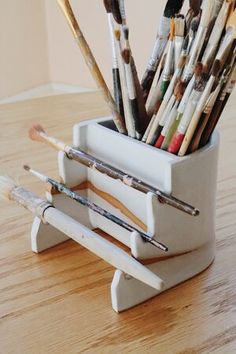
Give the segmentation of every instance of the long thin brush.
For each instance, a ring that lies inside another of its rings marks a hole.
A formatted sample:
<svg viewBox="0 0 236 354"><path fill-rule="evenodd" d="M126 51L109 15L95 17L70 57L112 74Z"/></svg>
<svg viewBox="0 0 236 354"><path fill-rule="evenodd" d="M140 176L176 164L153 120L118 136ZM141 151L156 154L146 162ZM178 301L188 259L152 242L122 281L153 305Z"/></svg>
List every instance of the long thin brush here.
<svg viewBox="0 0 236 354"><path fill-rule="evenodd" d="M164 284L163 280L124 251L111 242L105 239L78 222L66 214L53 207L53 205L21 186L16 185L14 181L8 178L0 176L0 198L10 201L13 201L22 206L47 223L68 236L99 257L114 267L156 289L161 290Z"/></svg>
<svg viewBox="0 0 236 354"><path fill-rule="evenodd" d="M203 4L201 19L193 46L191 51L189 60L184 72L183 77L183 81L187 81L191 79L193 73L194 67L194 66L198 60L200 54L204 43L208 28L208 26L211 20L214 6L214 1L210 0L205 0Z"/></svg>
<svg viewBox="0 0 236 354"><path fill-rule="evenodd" d="M175 46L174 50L175 60L175 68L177 68L181 54L183 46L184 41L185 27L185 19L183 15L180 15L175 18L175 37L174 42Z"/></svg>
<svg viewBox="0 0 236 354"><path fill-rule="evenodd" d="M68 0L57 0L58 3L63 13L66 18L70 28L80 48L85 60L87 65L90 70L93 77L96 82L99 89L100 89L113 117L114 122L119 132L125 134L127 133L123 117L120 114L117 109L116 104L108 88L99 68L93 55L86 41L75 17L69 2Z"/></svg>
<svg viewBox="0 0 236 354"><path fill-rule="evenodd" d="M120 180L124 184L143 193L151 192L155 194L160 202L164 203L183 211L191 215L195 216L199 214L199 211L195 208L191 206L186 203L179 200L172 196L166 194L146 183L137 178L126 173L104 162L85 152L80 149L75 149L70 146L66 145L65 143L47 135L43 128L39 124L31 127L29 131L29 135L30 139L35 141L42 142L48 144L57 150L62 151L66 153L68 157L84 165L89 168L93 169L106 175L116 180Z"/></svg>
<svg viewBox="0 0 236 354"><path fill-rule="evenodd" d="M164 52L167 43L170 30L170 18L178 14L182 7L184 0L168 0L166 4L164 12L162 17L160 26L154 47L152 54L149 60L148 65L143 77L142 81L142 85L145 99L147 99L149 92L151 88L154 77L160 61Z"/></svg>
<svg viewBox="0 0 236 354"><path fill-rule="evenodd" d="M52 186L59 192L63 194L77 202L82 205L87 207L96 213L102 216L118 225L127 230L131 232L135 231L139 233L142 238L147 242L151 243L154 246L166 252L168 251L168 248L161 243L153 239L149 236L116 216L110 213L96 204L90 201L86 198L82 196L78 193L71 190L64 185L51 178L36 171L32 169L27 165L24 165L24 169L45 183L49 183Z"/></svg>
<svg viewBox="0 0 236 354"><path fill-rule="evenodd" d="M129 101L131 107L132 117L134 124L136 134L136 138L141 141L142 133L139 115L138 103L135 84L132 70L131 65L131 53L130 49L124 49L122 52L122 56L124 61L125 67L126 78Z"/></svg>
<svg viewBox="0 0 236 354"><path fill-rule="evenodd" d="M114 35L114 26L112 13L111 8L111 0L104 0L104 5L107 12L109 29L110 35L112 54L112 69L113 83L113 87L114 95L118 110L122 117L124 117L124 111L122 95L120 77L118 61L116 49L116 47Z"/></svg>
<svg viewBox="0 0 236 354"><path fill-rule="evenodd" d="M209 79L202 95L199 101L193 116L187 130L182 144L178 154L179 156L183 156L185 155L192 140L193 136L198 124L200 118L207 101L217 77L221 69L221 63L219 60L215 60L213 67L212 74Z"/></svg>
<svg viewBox="0 0 236 354"><path fill-rule="evenodd" d="M222 35L222 33L225 27L232 1L233 0L225 0L216 20L212 31L206 48L204 54L202 58L202 62L205 67L205 71L208 72L210 67L212 66L219 42Z"/></svg>
<svg viewBox="0 0 236 354"><path fill-rule="evenodd" d="M124 42L124 49L126 49L130 50L131 54L131 61L130 59L132 73L134 81L137 98L138 108L138 114L140 123L140 127L143 135L149 122L149 120L146 109L143 95L143 91L140 82L138 75L134 58L132 54L132 52L129 40L129 30L128 26L123 26Z"/></svg>
<svg viewBox="0 0 236 354"><path fill-rule="evenodd" d="M136 138L135 125L129 99L126 75L124 62L122 56L121 32L120 30L119 30L115 30L115 37L117 42L118 52L118 57L120 72L121 86L123 102L124 110L124 114L126 126L128 132L128 136L133 137L131 138Z"/></svg>

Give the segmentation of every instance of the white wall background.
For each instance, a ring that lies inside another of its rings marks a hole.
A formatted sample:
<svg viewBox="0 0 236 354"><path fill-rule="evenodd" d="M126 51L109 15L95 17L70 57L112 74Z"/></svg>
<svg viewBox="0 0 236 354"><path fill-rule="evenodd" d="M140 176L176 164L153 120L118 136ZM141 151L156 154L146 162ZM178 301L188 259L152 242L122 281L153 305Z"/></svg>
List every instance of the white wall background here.
<svg viewBox="0 0 236 354"><path fill-rule="evenodd" d="M11 96L47 83L60 83L92 88L96 87L73 38L66 22L55 0L0 0L1 9L0 14L0 99ZM160 17L166 0L126 0L127 16L130 29L130 38L140 77L143 72L152 49ZM71 0L72 5L84 33L92 49L109 86L111 86L111 63L110 46L106 15L103 4L103 0Z"/></svg>

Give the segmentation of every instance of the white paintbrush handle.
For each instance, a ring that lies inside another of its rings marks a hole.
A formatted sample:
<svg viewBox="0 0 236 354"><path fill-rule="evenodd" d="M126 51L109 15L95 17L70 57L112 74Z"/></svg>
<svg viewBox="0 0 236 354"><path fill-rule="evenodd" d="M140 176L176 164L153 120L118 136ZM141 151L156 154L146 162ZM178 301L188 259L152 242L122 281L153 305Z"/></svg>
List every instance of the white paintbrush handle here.
<svg viewBox="0 0 236 354"><path fill-rule="evenodd" d="M118 64L117 54L116 49L114 34L114 23L113 18L111 13L109 13L108 16L108 21L110 36L111 42L112 58L113 68L115 68L115 69L119 67Z"/></svg>
<svg viewBox="0 0 236 354"><path fill-rule="evenodd" d="M20 186L14 188L11 192L10 199L15 201L22 206L26 208L34 214L39 217L80 244L116 268L128 274L150 286L158 290L162 289L164 284L162 279L161 279L147 268L125 252L75 220L69 216L55 208L44 200Z"/></svg>

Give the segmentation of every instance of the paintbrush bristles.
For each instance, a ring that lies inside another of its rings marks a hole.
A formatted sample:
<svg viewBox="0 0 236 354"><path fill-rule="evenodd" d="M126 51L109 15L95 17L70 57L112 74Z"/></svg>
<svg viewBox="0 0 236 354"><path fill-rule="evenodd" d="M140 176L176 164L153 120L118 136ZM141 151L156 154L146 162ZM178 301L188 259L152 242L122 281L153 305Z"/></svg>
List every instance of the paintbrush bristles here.
<svg viewBox="0 0 236 354"><path fill-rule="evenodd" d="M212 76L217 77L221 69L221 61L216 59L213 65L212 70Z"/></svg>
<svg viewBox="0 0 236 354"><path fill-rule="evenodd" d="M107 13L111 13L112 11L112 9L111 0L103 0L105 8Z"/></svg>
<svg viewBox="0 0 236 354"><path fill-rule="evenodd" d="M17 186L14 180L8 177L2 176L0 176L0 199L5 200L11 200L11 193Z"/></svg>
<svg viewBox="0 0 236 354"><path fill-rule="evenodd" d="M131 57L131 53L129 49L124 49L122 52L122 56L125 63L126 64L130 64Z"/></svg>
<svg viewBox="0 0 236 354"><path fill-rule="evenodd" d="M44 142L44 138L40 135L42 134L46 134L42 126L38 124L33 125L29 130L28 133L30 139L35 141Z"/></svg>
<svg viewBox="0 0 236 354"><path fill-rule="evenodd" d="M124 38L127 42L129 39L129 27L127 26L123 26L123 30Z"/></svg>
<svg viewBox="0 0 236 354"><path fill-rule="evenodd" d="M117 0L111 0L111 11L116 22L120 25L122 25L122 17L120 12L119 1Z"/></svg>
<svg viewBox="0 0 236 354"><path fill-rule="evenodd" d="M115 37L117 41L120 41L121 35L121 31L119 30L115 30L114 33Z"/></svg>
<svg viewBox="0 0 236 354"><path fill-rule="evenodd" d="M29 172L30 171L30 167L27 165L23 165L24 170L28 171Z"/></svg>

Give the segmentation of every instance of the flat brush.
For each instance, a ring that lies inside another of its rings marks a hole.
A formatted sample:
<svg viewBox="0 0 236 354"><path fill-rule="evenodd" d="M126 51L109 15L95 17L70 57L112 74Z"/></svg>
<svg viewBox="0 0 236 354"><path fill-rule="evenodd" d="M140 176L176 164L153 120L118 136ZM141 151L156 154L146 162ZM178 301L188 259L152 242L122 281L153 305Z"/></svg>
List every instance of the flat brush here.
<svg viewBox="0 0 236 354"><path fill-rule="evenodd" d="M179 123L177 130L172 139L168 147L169 152L177 155L184 139L187 130L191 120L196 110L197 105L202 95L206 82L203 80L199 80L201 81L196 82L193 90L190 96L182 117Z"/></svg>
<svg viewBox="0 0 236 354"><path fill-rule="evenodd" d="M198 60L200 54L204 43L210 21L211 21L214 4L214 1L210 0L205 0L203 4L201 19L198 29L189 58L189 60L184 72L182 80L184 81L188 81L191 79L193 72L194 66Z"/></svg>
<svg viewBox="0 0 236 354"><path fill-rule="evenodd" d="M129 40L129 30L128 26L123 26L124 42L124 47L125 49L129 49L131 53L131 59L130 64L131 62L131 68L136 92L138 107L138 113L140 124L140 126L142 134L144 133L149 122L149 118L148 118L143 95L143 91L141 86L136 67Z"/></svg>
<svg viewBox="0 0 236 354"><path fill-rule="evenodd" d="M105 239L78 222L66 214L53 207L54 206L23 187L18 185L11 179L0 176L0 198L5 200L12 201L25 208L42 220L68 236L93 253L114 267L156 289L161 290L164 283L161 279L131 256L111 242Z"/></svg>
<svg viewBox="0 0 236 354"><path fill-rule="evenodd" d="M131 65L131 53L130 49L124 49L122 52L122 56L124 61L125 67L126 80L127 84L127 88L130 106L131 108L132 118L135 129L136 134L136 138L141 141L142 133L141 126L140 124L139 113L137 97L135 84L132 70Z"/></svg>
<svg viewBox="0 0 236 354"><path fill-rule="evenodd" d="M205 71L208 72L211 67L213 63L214 59L220 39L222 35L223 31L225 27L232 1L233 0L225 0L223 4L215 22L215 24L213 28L204 53L202 58L202 62L205 68Z"/></svg>
<svg viewBox="0 0 236 354"><path fill-rule="evenodd" d="M70 146L66 145L65 143L47 135L43 128L39 125L35 125L30 128L29 132L29 136L31 140L42 142L48 144L57 150L62 151L66 153L68 157L86 166L87 167L102 173L116 180L120 180L124 184L143 193L153 192L158 198L159 202L164 203L183 211L191 215L195 216L199 214L199 211L195 208L191 206L186 203L179 200L172 196L168 195L138 179L110 165L79 149L75 149Z"/></svg>
<svg viewBox="0 0 236 354"><path fill-rule="evenodd" d="M96 213L111 221L125 229L131 232L137 231L144 240L150 243L154 246L166 252L168 251L168 248L161 243L153 239L149 236L116 216L110 213L96 204L90 201L86 198L68 188L64 185L51 178L40 173L32 169L28 165L24 165L24 169L36 177L40 180L45 183L49 183L54 189L80 204L87 207Z"/></svg>
<svg viewBox="0 0 236 354"><path fill-rule="evenodd" d="M175 29L174 48L175 64L175 68L177 68L178 64L181 54L183 46L184 41L185 27L185 19L183 15L178 15L180 16L176 16L175 21Z"/></svg>
<svg viewBox="0 0 236 354"><path fill-rule="evenodd" d="M118 110L122 117L124 117L124 111L122 95L120 77L118 61L116 50L116 47L114 35L114 26L112 13L111 8L111 0L104 0L104 5L107 12L109 29L110 35L112 54L112 69L113 83L113 87L114 95Z"/></svg>
<svg viewBox="0 0 236 354"><path fill-rule="evenodd" d="M67 20L67 21L76 41L80 48L85 60L88 67L93 77L96 82L98 87L101 91L106 102L111 112L113 119L118 131L123 134L127 133L123 117L120 114L117 109L116 104L108 88L99 68L93 55L86 41L75 17L69 2L68 0L57 0L58 3L63 13Z"/></svg>
<svg viewBox="0 0 236 354"><path fill-rule="evenodd" d="M178 154L180 156L184 156L186 153L191 142L199 121L204 108L211 92L214 84L219 73L221 69L221 63L219 60L215 60L213 67L212 73L209 79L201 97L198 103L195 111L187 130L182 144Z"/></svg>
<svg viewBox="0 0 236 354"><path fill-rule="evenodd" d="M127 82L126 75L124 62L122 56L121 34L121 30L115 30L114 34L117 42L118 54L118 59L120 71L121 86L123 102L124 110L124 114L127 131L129 136L133 138L136 138L135 126L132 111L129 100Z"/></svg>
<svg viewBox="0 0 236 354"><path fill-rule="evenodd" d="M170 30L170 18L178 14L182 7L184 0L168 0L165 7L164 13L161 19L161 22L156 40L152 54L142 80L142 85L145 99L147 99L149 92L151 88L154 77L160 61L164 52L167 43Z"/></svg>

